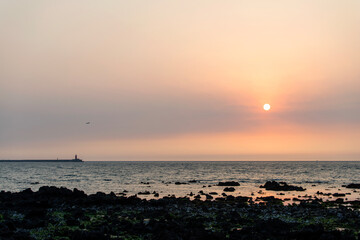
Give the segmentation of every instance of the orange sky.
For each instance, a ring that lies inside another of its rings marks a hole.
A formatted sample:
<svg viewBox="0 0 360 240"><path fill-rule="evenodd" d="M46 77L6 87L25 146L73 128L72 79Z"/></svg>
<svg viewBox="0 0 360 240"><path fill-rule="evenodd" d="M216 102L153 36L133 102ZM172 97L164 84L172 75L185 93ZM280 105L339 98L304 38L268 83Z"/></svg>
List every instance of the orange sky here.
<svg viewBox="0 0 360 240"><path fill-rule="evenodd" d="M76 153L90 160L125 160L131 158L149 158L158 156L243 155L292 154L331 154L359 156L360 122L360 27L360 2L356 0L340 1L331 0L301 1L229 1L223 2L207 0L191 1L70 1L44 1L34 3L1 1L0 8L0 158L69 157ZM268 113L261 108L265 102L272 105Z"/></svg>

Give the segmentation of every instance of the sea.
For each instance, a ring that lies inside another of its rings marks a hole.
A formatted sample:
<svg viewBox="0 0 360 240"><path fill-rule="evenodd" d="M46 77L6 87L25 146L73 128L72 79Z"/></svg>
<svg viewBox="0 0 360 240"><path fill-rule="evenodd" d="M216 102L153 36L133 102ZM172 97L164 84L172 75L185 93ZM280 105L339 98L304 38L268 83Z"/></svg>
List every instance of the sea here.
<svg viewBox="0 0 360 240"><path fill-rule="evenodd" d="M235 192L227 193L236 196L250 196L255 199L266 196L273 196L292 202L294 198L301 199L306 199L311 196L323 199L324 201L337 199L331 195L337 193L345 193L344 200L360 200L360 190L346 188L345 185L352 183L360 183L360 161L354 161L122 161L116 162L94 161L84 162L79 163L63 162L58 163L50 162L0 162L0 191L6 191L17 192L29 188L36 192L41 186L53 186L79 189L90 195L97 192L111 193L129 196L136 195L141 198L160 198L165 196L192 197L201 191L205 193L212 193L214 198L222 196L224 187L216 185L220 182L229 181L239 182L240 186L235 187ZM268 181L277 181L307 188L302 192L279 192L269 191L259 187ZM201 199L205 200L205 195L201 195ZM147 192L151 194L138 194ZM158 193L158 197L153 194Z"/></svg>

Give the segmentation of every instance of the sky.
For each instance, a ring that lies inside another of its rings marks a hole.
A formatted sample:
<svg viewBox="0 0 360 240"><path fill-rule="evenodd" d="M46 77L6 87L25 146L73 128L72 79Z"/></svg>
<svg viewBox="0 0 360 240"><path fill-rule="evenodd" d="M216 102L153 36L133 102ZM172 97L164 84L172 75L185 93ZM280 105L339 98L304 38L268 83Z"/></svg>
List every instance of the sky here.
<svg viewBox="0 0 360 240"><path fill-rule="evenodd" d="M47 158L71 158L75 153L87 160L172 159L196 158L203 159L227 159L239 156L339 156L339 160L347 158L360 158L360 1L314 0L290 1L286 0L218 1L209 0L99 1L86 0L70 1L54 0L22 1L2 0L0 4L0 159ZM262 110L265 103L271 104L271 111Z"/></svg>

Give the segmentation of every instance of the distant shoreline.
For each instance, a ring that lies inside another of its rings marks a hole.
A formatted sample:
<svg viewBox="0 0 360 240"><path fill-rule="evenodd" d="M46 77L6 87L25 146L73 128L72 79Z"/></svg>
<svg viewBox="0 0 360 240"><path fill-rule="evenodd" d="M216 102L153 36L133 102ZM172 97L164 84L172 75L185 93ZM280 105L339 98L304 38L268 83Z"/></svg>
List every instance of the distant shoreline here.
<svg viewBox="0 0 360 240"><path fill-rule="evenodd" d="M32 159L28 160L0 160L0 162L83 162L83 160L79 159L47 159L41 160Z"/></svg>

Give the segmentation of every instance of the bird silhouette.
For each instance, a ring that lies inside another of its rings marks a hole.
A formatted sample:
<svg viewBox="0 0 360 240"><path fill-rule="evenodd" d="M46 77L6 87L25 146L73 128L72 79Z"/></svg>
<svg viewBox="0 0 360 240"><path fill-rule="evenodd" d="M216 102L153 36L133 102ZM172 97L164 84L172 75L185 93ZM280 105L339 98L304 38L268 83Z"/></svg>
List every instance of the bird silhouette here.
<svg viewBox="0 0 360 240"><path fill-rule="evenodd" d="M86 124L90 124L90 122L86 122Z"/></svg>

